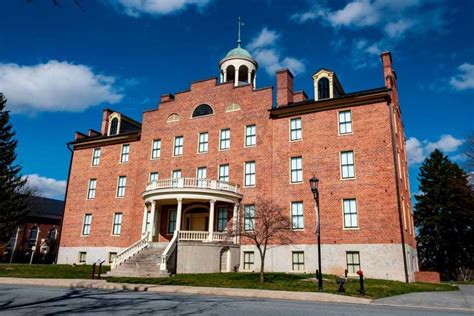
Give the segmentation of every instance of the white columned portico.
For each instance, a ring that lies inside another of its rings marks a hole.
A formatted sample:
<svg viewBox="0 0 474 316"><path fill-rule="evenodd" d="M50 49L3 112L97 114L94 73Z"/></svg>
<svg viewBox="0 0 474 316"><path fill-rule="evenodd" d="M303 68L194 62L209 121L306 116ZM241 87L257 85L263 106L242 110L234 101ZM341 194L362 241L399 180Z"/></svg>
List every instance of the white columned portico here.
<svg viewBox="0 0 474 316"><path fill-rule="evenodd" d="M150 241L153 241L153 237L155 236L156 230L155 226L156 212L156 201L152 201L151 206L151 228ZM145 217L146 219L146 215L145 213Z"/></svg>
<svg viewBox="0 0 474 316"><path fill-rule="evenodd" d="M209 220L209 229L208 227L209 235L209 241L213 241L214 224L214 220L215 206L216 200L210 200L210 208L209 213L210 211Z"/></svg>
<svg viewBox="0 0 474 316"><path fill-rule="evenodd" d="M146 205L145 204L143 213L142 228L142 236L144 236L146 234L147 230L146 224L147 218L146 219L147 215L148 209Z"/></svg>
<svg viewBox="0 0 474 316"><path fill-rule="evenodd" d="M178 205L177 206L177 211L176 226L175 230L178 231L182 230L181 229L181 225L182 211L182 198L177 198Z"/></svg>
<svg viewBox="0 0 474 316"><path fill-rule="evenodd" d="M232 224L234 236L234 241L236 244L237 240L238 233L237 229L238 225L237 221L238 215L239 204L234 204L233 213Z"/></svg>

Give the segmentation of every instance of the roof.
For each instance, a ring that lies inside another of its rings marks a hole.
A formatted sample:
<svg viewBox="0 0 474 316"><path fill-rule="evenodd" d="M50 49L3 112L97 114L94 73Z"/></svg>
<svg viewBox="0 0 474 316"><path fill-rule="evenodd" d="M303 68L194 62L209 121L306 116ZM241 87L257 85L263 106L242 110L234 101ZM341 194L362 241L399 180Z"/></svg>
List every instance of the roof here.
<svg viewBox="0 0 474 316"><path fill-rule="evenodd" d="M63 216L64 206L64 201L54 199L32 196L29 205L31 210L28 216L32 217L51 218L55 218L59 219Z"/></svg>
<svg viewBox="0 0 474 316"><path fill-rule="evenodd" d="M238 47L233 49L228 52L225 58L232 57L242 57L246 58L253 59L250 53L246 50L240 47Z"/></svg>

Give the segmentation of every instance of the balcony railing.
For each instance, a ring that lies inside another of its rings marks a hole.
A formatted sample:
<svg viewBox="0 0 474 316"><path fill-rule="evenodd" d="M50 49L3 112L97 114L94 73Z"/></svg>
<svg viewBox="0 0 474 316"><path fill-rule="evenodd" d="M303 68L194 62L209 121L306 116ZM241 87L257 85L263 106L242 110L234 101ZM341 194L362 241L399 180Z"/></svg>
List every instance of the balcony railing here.
<svg viewBox="0 0 474 316"><path fill-rule="evenodd" d="M228 182L216 180L193 178L173 178L171 179L156 180L149 183L146 188L147 191L152 190L160 189L181 188L207 189L214 190L226 191L235 193L239 193L239 186Z"/></svg>
<svg viewBox="0 0 474 316"><path fill-rule="evenodd" d="M178 234L178 240L181 241L206 241L229 242L234 242L234 238L235 237L229 236L227 232L213 232L212 235L212 239L209 238L210 234L208 231L179 231Z"/></svg>

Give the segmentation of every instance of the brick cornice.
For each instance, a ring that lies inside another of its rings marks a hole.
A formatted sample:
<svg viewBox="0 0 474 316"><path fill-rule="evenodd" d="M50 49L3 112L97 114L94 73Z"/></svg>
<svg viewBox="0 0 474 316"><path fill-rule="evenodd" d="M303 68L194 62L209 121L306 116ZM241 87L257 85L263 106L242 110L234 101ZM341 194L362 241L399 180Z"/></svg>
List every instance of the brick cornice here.
<svg viewBox="0 0 474 316"><path fill-rule="evenodd" d="M346 107L364 105L387 101L391 100L390 99L389 89L384 88L369 90L342 96L343 97L321 100L317 101L311 100L291 104L268 110L270 113L270 118L275 119L296 115L304 114L323 111Z"/></svg>
<svg viewBox="0 0 474 316"><path fill-rule="evenodd" d="M134 132L135 133L120 134L122 135L107 136L89 137L85 139L81 139L70 143L69 144L73 145L74 150L80 149L91 148L101 146L131 142L135 141L139 141L142 134Z"/></svg>

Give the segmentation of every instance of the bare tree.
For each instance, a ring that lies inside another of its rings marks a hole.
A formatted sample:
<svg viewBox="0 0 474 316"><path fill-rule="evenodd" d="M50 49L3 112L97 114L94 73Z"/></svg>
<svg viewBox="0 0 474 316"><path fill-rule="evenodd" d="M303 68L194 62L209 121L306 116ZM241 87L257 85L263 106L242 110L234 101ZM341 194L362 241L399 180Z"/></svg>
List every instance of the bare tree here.
<svg viewBox="0 0 474 316"><path fill-rule="evenodd" d="M466 164L468 168L468 172L473 172L474 170L474 132L470 132L472 133L470 135L466 137L465 154L467 158Z"/></svg>
<svg viewBox="0 0 474 316"><path fill-rule="evenodd" d="M259 283L265 283L264 273L265 259L267 251L272 242L276 242L279 244L286 244L290 242L290 221L289 217L285 215L285 209L268 200L260 199L251 207L244 208L244 220L242 229L236 232L236 234L252 242L257 248L259 252L261 262Z"/></svg>

